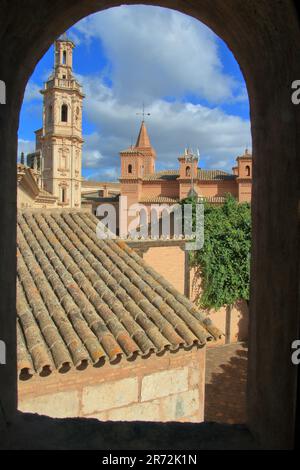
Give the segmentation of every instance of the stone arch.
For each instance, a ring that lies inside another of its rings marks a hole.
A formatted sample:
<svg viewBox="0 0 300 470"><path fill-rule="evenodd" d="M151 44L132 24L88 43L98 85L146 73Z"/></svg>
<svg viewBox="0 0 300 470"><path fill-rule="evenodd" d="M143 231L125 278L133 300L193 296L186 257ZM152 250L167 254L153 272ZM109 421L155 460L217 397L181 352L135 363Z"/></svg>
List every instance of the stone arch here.
<svg viewBox="0 0 300 470"><path fill-rule="evenodd" d="M68 122L68 105L64 103L63 103L61 107L61 121L64 122Z"/></svg>
<svg viewBox="0 0 300 470"><path fill-rule="evenodd" d="M299 329L298 260L294 253L299 252L297 209L298 179L297 171L291 172L290 168L297 169L300 144L296 130L300 128L300 108L291 103L291 83L300 76L300 44L299 13L293 0L275 3L265 0L253 0L249 3L242 0L201 0L194 2L177 0L176 9L202 21L225 41L238 61L245 78L250 102L253 150L253 238L251 290L249 382L248 414L250 427L266 447L290 447L293 443L295 399L297 374L296 368L287 367L290 345ZM0 382L6 385L0 391L1 408L9 422L16 409L15 350L15 293L16 191L15 163L17 152L17 136L18 118L26 84L38 61L58 36L82 18L99 10L119 5L123 2L115 0L74 0L71 5L68 0L52 0L51 5L45 0L33 0L30 12L25 5L19 5L17 11L10 2L3 9L0 22L2 31L0 58L0 77L7 85L6 105L0 107L2 157L0 161L0 214L5 223L2 228L1 239L0 287L1 291L0 319L5 328L1 333L7 346L11 365L0 369ZM143 0L143 4L149 4L172 8L175 4L170 0ZM261 227L260 220L268 221ZM129 0L128 4L140 3Z"/></svg>

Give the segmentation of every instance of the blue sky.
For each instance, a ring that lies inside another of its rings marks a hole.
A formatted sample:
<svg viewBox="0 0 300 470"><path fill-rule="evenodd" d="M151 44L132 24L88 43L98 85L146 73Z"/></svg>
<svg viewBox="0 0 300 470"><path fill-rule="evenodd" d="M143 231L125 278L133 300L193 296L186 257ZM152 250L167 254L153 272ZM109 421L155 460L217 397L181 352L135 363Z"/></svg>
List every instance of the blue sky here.
<svg viewBox="0 0 300 470"><path fill-rule="evenodd" d="M118 179L120 164L118 152L136 141L141 119L135 114L141 111L142 102L151 115L146 122L151 141L157 153L157 169L178 167L178 158L186 146L201 150L199 166L206 168L217 168L231 171L235 158L248 146L251 150L251 142L248 98L243 77L236 61L224 42L204 25L195 19L172 10L147 6L122 6L91 15L73 26L67 33L76 44L73 56L73 70L83 87L86 95L83 106L83 133L85 141L83 148L83 176L94 179L113 180ZM42 126L42 98L39 91L53 69L53 45L38 64L27 86L20 118L19 137L19 152L34 150L34 131Z"/></svg>

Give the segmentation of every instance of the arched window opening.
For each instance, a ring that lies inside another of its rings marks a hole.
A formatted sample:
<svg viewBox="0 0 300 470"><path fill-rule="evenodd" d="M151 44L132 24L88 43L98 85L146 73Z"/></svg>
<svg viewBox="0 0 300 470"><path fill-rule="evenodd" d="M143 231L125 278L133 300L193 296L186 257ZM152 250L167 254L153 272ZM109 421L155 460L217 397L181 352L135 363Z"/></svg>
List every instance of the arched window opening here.
<svg viewBox="0 0 300 470"><path fill-rule="evenodd" d="M64 203L66 202L66 189L67 188L63 187L61 189L61 202Z"/></svg>
<svg viewBox="0 0 300 470"><path fill-rule="evenodd" d="M131 174L132 174L132 166L130 163L128 166L128 173Z"/></svg>
<svg viewBox="0 0 300 470"><path fill-rule="evenodd" d="M191 175L191 170L190 166L187 166L186 169L186 177L190 177Z"/></svg>
<svg viewBox="0 0 300 470"><path fill-rule="evenodd" d="M250 176L250 166L247 165L245 168L246 176Z"/></svg>
<svg viewBox="0 0 300 470"><path fill-rule="evenodd" d="M65 104L63 104L61 108L61 121L63 122L67 122L68 120L68 106Z"/></svg>
<svg viewBox="0 0 300 470"><path fill-rule="evenodd" d="M63 57L62 62L65 66L66 62L66 51L63 51Z"/></svg>

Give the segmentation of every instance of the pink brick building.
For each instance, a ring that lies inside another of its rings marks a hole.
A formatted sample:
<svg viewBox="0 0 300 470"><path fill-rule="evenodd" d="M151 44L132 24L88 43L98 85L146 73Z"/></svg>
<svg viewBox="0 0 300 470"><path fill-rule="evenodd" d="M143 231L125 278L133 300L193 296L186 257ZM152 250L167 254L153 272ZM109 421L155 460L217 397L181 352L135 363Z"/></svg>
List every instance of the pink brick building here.
<svg viewBox="0 0 300 470"><path fill-rule="evenodd" d="M179 164L178 169L155 172L156 153L151 144L144 120L142 122L136 145L120 152L121 166L120 190L122 196L127 196L129 205L139 202L146 206L157 203L162 203L171 205L187 197L192 185L197 194L213 203L222 203L226 194L230 193L241 202L251 202L252 172L252 156L247 149L243 155L236 158L237 163L230 174L224 171L199 168L197 157L190 161L188 152L178 158Z"/></svg>

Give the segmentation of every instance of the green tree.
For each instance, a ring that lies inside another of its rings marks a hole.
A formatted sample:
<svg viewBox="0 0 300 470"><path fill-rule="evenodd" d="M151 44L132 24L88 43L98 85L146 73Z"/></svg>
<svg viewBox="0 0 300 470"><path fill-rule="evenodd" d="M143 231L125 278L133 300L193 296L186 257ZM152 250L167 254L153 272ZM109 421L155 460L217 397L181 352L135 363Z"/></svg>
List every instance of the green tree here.
<svg viewBox="0 0 300 470"><path fill-rule="evenodd" d="M239 299L249 300L250 260L251 236L251 212L249 203L238 203L233 196L228 195L223 205L215 206L204 202L204 245L202 249L190 253L190 264L195 267L202 280L201 285L202 291L198 302L201 307L218 309L223 306L231 306ZM182 203L192 203L195 208L196 198L187 198Z"/></svg>

